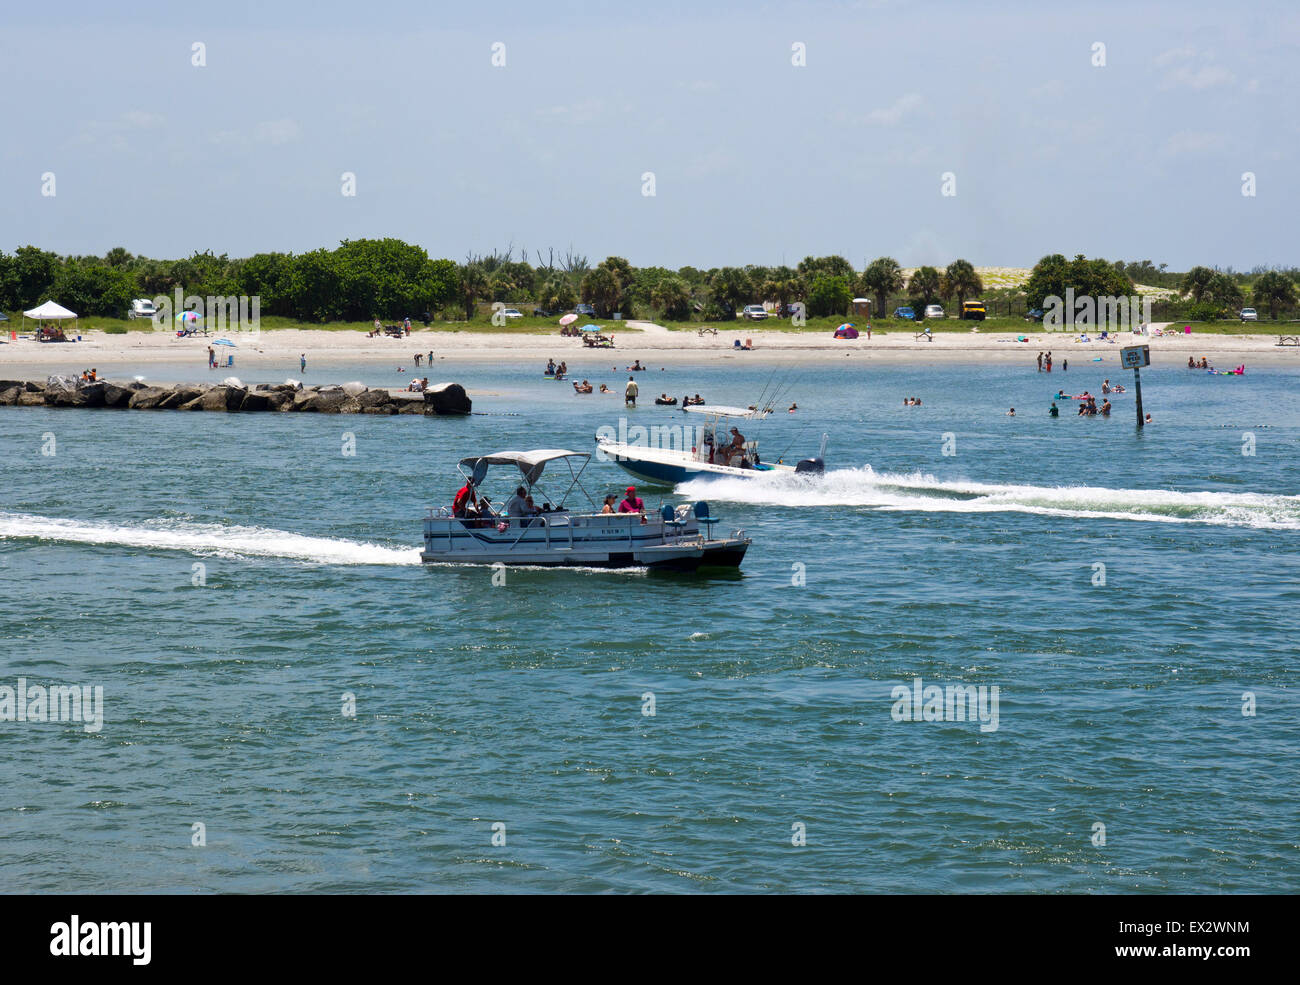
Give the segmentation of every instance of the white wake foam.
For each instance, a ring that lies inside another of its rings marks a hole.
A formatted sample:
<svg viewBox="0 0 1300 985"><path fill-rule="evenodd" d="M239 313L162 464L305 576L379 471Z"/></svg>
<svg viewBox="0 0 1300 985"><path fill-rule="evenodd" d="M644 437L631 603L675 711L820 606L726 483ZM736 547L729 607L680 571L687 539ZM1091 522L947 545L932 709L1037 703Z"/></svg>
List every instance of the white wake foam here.
<svg viewBox="0 0 1300 985"><path fill-rule="evenodd" d="M772 506L846 506L902 511L981 513L1016 512L1068 517L1210 524L1284 530L1300 530L1300 496L1208 491L1186 492L1167 490L1116 489L1078 485L1056 487L1013 484L990 484L967 481L942 481L931 475L876 473L869 466L859 469L835 469L820 477L769 474L751 479L721 478L699 479L676 487L678 493L692 498Z"/></svg>
<svg viewBox="0 0 1300 985"><path fill-rule="evenodd" d="M159 520L147 525L125 525L0 512L0 539L29 539L68 543L97 544L133 547L148 550L175 550L207 555L278 558L332 565L414 565L420 563L419 550L415 548L393 548L369 543L296 534L271 528Z"/></svg>

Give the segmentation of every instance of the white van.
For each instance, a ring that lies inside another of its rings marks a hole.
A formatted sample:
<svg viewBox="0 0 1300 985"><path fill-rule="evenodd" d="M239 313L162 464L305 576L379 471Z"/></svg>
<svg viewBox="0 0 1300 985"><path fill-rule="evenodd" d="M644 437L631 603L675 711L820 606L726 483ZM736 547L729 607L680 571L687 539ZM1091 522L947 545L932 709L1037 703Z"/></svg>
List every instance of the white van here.
<svg viewBox="0 0 1300 985"><path fill-rule="evenodd" d="M152 320L156 316L157 312L154 303L151 299L133 299L129 310L126 317L131 320L139 319L143 318Z"/></svg>

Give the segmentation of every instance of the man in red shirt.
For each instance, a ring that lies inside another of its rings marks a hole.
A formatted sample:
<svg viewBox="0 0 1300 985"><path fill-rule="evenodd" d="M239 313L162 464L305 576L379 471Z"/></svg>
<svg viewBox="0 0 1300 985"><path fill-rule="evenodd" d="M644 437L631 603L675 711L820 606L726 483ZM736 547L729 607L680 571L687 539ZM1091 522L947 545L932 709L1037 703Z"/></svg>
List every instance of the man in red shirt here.
<svg viewBox="0 0 1300 985"><path fill-rule="evenodd" d="M626 496L619 506L619 513L639 513L644 511L644 504L641 498L636 496L636 490L634 486L628 486L626 492Z"/></svg>
<svg viewBox="0 0 1300 985"><path fill-rule="evenodd" d="M453 516L464 519L469 509L475 502L475 489L473 479L468 479L466 483L457 493L453 502Z"/></svg>

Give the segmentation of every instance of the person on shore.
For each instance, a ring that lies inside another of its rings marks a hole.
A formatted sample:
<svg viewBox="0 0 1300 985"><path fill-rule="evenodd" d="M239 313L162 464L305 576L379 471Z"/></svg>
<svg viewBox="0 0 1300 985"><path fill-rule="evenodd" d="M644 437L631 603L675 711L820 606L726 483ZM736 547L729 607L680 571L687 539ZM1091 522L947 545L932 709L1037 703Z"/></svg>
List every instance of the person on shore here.
<svg viewBox="0 0 1300 985"><path fill-rule="evenodd" d="M629 376L628 382L625 388L625 404L629 406L635 407L636 403L636 399L639 391L638 387L633 377Z"/></svg>
<svg viewBox="0 0 1300 985"><path fill-rule="evenodd" d="M411 333L411 324L409 316L404 319L403 324L405 335L409 337Z"/></svg>
<svg viewBox="0 0 1300 985"><path fill-rule="evenodd" d="M216 363L215 350L213 346L210 345L207 350L208 354L208 362L210 370L216 367Z"/></svg>
<svg viewBox="0 0 1300 985"><path fill-rule="evenodd" d="M644 511L644 504L642 499L636 495L636 489L633 485L626 488L626 495L623 501L619 502L618 513L639 513Z"/></svg>
<svg viewBox="0 0 1300 985"><path fill-rule="evenodd" d="M1049 410L1049 416L1055 418L1059 417L1059 409L1056 403L1053 402Z"/></svg>
<svg viewBox="0 0 1300 985"><path fill-rule="evenodd" d="M306 362L305 353L300 353L300 372L305 372Z"/></svg>
<svg viewBox="0 0 1300 985"><path fill-rule="evenodd" d="M383 333L383 327L381 321L376 317L373 323L372 331L368 337L382 335Z"/></svg>
<svg viewBox="0 0 1300 985"><path fill-rule="evenodd" d="M615 494L609 494L605 496L601 512L603 514L613 514L616 512L615 507L615 502L616 498Z"/></svg>
<svg viewBox="0 0 1300 985"><path fill-rule="evenodd" d="M1037 356L1037 371L1041 373L1043 370L1043 366L1044 354L1041 350Z"/></svg>

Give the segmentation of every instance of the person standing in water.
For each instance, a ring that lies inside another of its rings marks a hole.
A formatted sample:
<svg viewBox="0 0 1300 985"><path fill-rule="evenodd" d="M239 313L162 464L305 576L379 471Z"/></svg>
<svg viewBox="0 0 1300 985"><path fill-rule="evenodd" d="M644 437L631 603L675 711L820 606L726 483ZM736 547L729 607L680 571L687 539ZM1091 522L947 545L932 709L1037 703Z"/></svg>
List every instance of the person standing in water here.
<svg viewBox="0 0 1300 985"><path fill-rule="evenodd" d="M1037 357L1037 371L1042 373L1043 367L1044 352L1040 351Z"/></svg>
<svg viewBox="0 0 1300 985"><path fill-rule="evenodd" d="M300 353L300 372L305 372L306 362L305 353Z"/></svg>
<svg viewBox="0 0 1300 985"><path fill-rule="evenodd" d="M635 408L636 400L639 390L634 378L630 376L625 388L625 404Z"/></svg>

